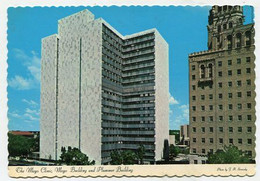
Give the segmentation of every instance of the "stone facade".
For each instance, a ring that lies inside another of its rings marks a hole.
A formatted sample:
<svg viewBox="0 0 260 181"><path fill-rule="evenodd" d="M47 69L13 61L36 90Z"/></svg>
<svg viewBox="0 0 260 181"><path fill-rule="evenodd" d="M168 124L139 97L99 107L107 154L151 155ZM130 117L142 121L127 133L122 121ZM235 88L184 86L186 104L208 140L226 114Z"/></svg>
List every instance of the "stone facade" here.
<svg viewBox="0 0 260 181"><path fill-rule="evenodd" d="M189 55L189 85L190 115L190 149L191 153L196 154L205 155L209 152L214 152L219 149L223 149L224 145L234 145L246 152L254 159L255 155L255 123L256 119L255 110L255 78L254 31L254 24L243 25L244 20L242 7L238 6L213 6L210 12L208 30L208 51L193 53Z"/></svg>
<svg viewBox="0 0 260 181"><path fill-rule="evenodd" d="M140 145L144 145L146 149L144 161L148 162L161 159L164 139L169 139L168 130L169 130L168 119L168 45L155 28L150 30L127 36L123 36L101 18L95 20L93 14L85 10L60 20L59 19L58 34L42 39L42 76L41 99L41 140L40 153L42 158L59 159L61 147L76 147L86 154L98 164L109 164L111 151L118 150L137 150Z"/></svg>

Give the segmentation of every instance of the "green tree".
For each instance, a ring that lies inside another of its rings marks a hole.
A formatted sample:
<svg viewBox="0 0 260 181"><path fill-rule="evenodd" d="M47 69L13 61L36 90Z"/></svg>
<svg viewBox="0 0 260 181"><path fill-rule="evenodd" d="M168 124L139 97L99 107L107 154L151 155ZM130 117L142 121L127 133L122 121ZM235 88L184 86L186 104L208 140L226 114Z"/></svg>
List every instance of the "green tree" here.
<svg viewBox="0 0 260 181"><path fill-rule="evenodd" d="M62 155L61 153L60 160L58 162L61 166L61 164L72 165L94 165L95 163L95 161L90 161L87 155L81 152L78 148L74 148L68 147L68 149L67 151L65 147L62 147L61 149Z"/></svg>
<svg viewBox="0 0 260 181"><path fill-rule="evenodd" d="M143 160L145 153L145 147L142 145L140 145L138 149L136 154L138 159L139 159L141 165L142 163L143 165Z"/></svg>
<svg viewBox="0 0 260 181"><path fill-rule="evenodd" d="M172 157L176 157L181 151L179 147L172 145L171 144L169 149L170 153L171 158Z"/></svg>
<svg viewBox="0 0 260 181"><path fill-rule="evenodd" d="M122 151L115 151L111 152L110 157L111 155L111 160L113 160L109 163L112 165L122 165L120 164L126 165L137 164L138 157L137 157L136 153L130 150L124 150Z"/></svg>
<svg viewBox="0 0 260 181"><path fill-rule="evenodd" d="M224 146L224 149L222 150L218 150L214 153L209 153L208 156L208 163L211 164L224 164L241 163L251 163L252 161L245 153L240 150L235 146L231 145L232 146Z"/></svg>
<svg viewBox="0 0 260 181"><path fill-rule="evenodd" d="M22 136L18 135L14 135L10 133L8 133L8 146L9 156L26 156L32 152L34 151L33 144L34 143L33 138L29 138Z"/></svg>

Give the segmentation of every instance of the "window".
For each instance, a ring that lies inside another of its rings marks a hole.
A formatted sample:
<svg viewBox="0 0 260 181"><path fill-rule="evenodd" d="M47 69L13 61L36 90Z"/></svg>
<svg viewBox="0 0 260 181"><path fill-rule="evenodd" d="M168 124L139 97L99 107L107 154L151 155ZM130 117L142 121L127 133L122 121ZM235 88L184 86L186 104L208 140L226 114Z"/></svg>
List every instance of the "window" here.
<svg viewBox="0 0 260 181"><path fill-rule="evenodd" d="M232 82L230 82L232 81L228 82L228 87L232 87Z"/></svg>
<svg viewBox="0 0 260 181"><path fill-rule="evenodd" d="M233 127L229 127L229 133L233 133Z"/></svg>
<svg viewBox="0 0 260 181"><path fill-rule="evenodd" d="M249 46L251 43L251 33L252 32L248 31L245 33L246 38L246 42L245 40L246 43L246 46Z"/></svg>
<svg viewBox="0 0 260 181"><path fill-rule="evenodd" d="M213 127L210 127L209 129L210 133L213 133Z"/></svg>
<svg viewBox="0 0 260 181"><path fill-rule="evenodd" d="M220 100L221 98L222 100L223 96L220 92L219 97Z"/></svg>
<svg viewBox="0 0 260 181"><path fill-rule="evenodd" d="M212 122L213 120L213 116L209 116L209 121Z"/></svg>
<svg viewBox="0 0 260 181"><path fill-rule="evenodd" d="M205 95L201 95L201 100L205 100Z"/></svg>
<svg viewBox="0 0 260 181"><path fill-rule="evenodd" d="M238 80L237 82L237 86L240 87L242 84L241 80Z"/></svg>
<svg viewBox="0 0 260 181"><path fill-rule="evenodd" d="M213 105L209 105L209 110L212 111L213 109Z"/></svg>
<svg viewBox="0 0 260 181"><path fill-rule="evenodd" d="M223 24L223 28L224 30L227 29L227 24Z"/></svg>
<svg viewBox="0 0 260 181"><path fill-rule="evenodd" d="M252 127L247 127L247 132L250 133L252 132Z"/></svg>
<svg viewBox="0 0 260 181"><path fill-rule="evenodd" d="M237 64L241 64L241 59L239 57L237 60Z"/></svg>
<svg viewBox="0 0 260 181"><path fill-rule="evenodd" d="M211 85L210 83L209 88L212 89L212 84Z"/></svg>
<svg viewBox="0 0 260 181"><path fill-rule="evenodd" d="M213 138L209 138L209 142L212 143L213 143Z"/></svg>
<svg viewBox="0 0 260 181"><path fill-rule="evenodd" d="M242 97L242 93L241 92L237 92L237 97L240 98Z"/></svg>
<svg viewBox="0 0 260 181"><path fill-rule="evenodd" d="M250 74L251 73L251 69L250 68L246 68L246 73Z"/></svg>
<svg viewBox="0 0 260 181"><path fill-rule="evenodd" d="M222 77L222 71L219 71L218 74L219 77Z"/></svg>
<svg viewBox="0 0 260 181"><path fill-rule="evenodd" d="M232 104L229 104L228 107L229 110L232 110L233 106Z"/></svg>
<svg viewBox="0 0 260 181"><path fill-rule="evenodd" d="M247 120L250 121L252 120L252 116L251 115L247 115Z"/></svg>
<svg viewBox="0 0 260 181"><path fill-rule="evenodd" d="M229 140L229 144L233 144L233 139L231 137Z"/></svg>
<svg viewBox="0 0 260 181"><path fill-rule="evenodd" d="M205 138L202 138L201 141L203 143L205 143Z"/></svg>
<svg viewBox="0 0 260 181"><path fill-rule="evenodd" d="M201 132L204 133L205 133L205 127L201 127Z"/></svg>
<svg viewBox="0 0 260 181"><path fill-rule="evenodd" d="M228 76L232 76L232 70L228 70Z"/></svg>
<svg viewBox="0 0 260 181"><path fill-rule="evenodd" d="M232 48L232 35L228 35L227 38L227 44L228 50L231 50Z"/></svg>
<svg viewBox="0 0 260 181"><path fill-rule="evenodd" d="M251 61L251 57L246 57L246 63L250 63Z"/></svg>
<svg viewBox="0 0 260 181"><path fill-rule="evenodd" d="M195 122L196 121L196 117L192 117L192 121Z"/></svg>
<svg viewBox="0 0 260 181"><path fill-rule="evenodd" d="M202 153L205 153L205 149L202 149ZM205 160L202 160L202 164L205 164Z"/></svg>
<svg viewBox="0 0 260 181"><path fill-rule="evenodd" d="M218 105L219 109L219 110L223 110L223 105Z"/></svg>
<svg viewBox="0 0 260 181"><path fill-rule="evenodd" d="M240 110L242 109L242 104L240 103L237 104L237 109Z"/></svg>
<svg viewBox="0 0 260 181"><path fill-rule="evenodd" d="M247 91L247 97L251 97L251 91Z"/></svg>
<svg viewBox="0 0 260 181"><path fill-rule="evenodd" d="M238 127L238 133L242 133L242 127Z"/></svg>
<svg viewBox="0 0 260 181"><path fill-rule="evenodd" d="M196 138L193 138L193 143L196 143Z"/></svg>
<svg viewBox="0 0 260 181"><path fill-rule="evenodd" d="M219 82L218 85L219 88L222 88L222 82Z"/></svg>
<svg viewBox="0 0 260 181"><path fill-rule="evenodd" d="M200 120L204 122L205 121L205 117L204 116L200 117L203 119Z"/></svg>
<svg viewBox="0 0 260 181"><path fill-rule="evenodd" d="M192 85L192 90L196 90L196 86L194 85Z"/></svg>
<svg viewBox="0 0 260 181"><path fill-rule="evenodd" d="M196 100L196 96L192 96L192 100L195 101Z"/></svg>
<svg viewBox="0 0 260 181"><path fill-rule="evenodd" d="M196 106L192 106L192 110L195 111L196 111Z"/></svg>
<svg viewBox="0 0 260 181"><path fill-rule="evenodd" d="M219 116L219 121L223 121L223 116Z"/></svg>
<svg viewBox="0 0 260 181"><path fill-rule="evenodd" d="M194 153L196 153L196 148L193 148L192 151Z"/></svg>
<svg viewBox="0 0 260 181"><path fill-rule="evenodd" d="M194 164L198 164L198 160L194 160Z"/></svg>
<svg viewBox="0 0 260 181"><path fill-rule="evenodd" d="M233 116L229 115L229 119L227 120L232 121L233 121Z"/></svg>
<svg viewBox="0 0 260 181"><path fill-rule="evenodd" d="M219 138L219 143L222 144L223 144L223 138Z"/></svg>
<svg viewBox="0 0 260 181"><path fill-rule="evenodd" d="M251 103L247 103L247 108L250 109L251 109Z"/></svg>
<svg viewBox="0 0 260 181"><path fill-rule="evenodd" d="M242 121L242 115L238 115L237 117L238 121Z"/></svg>
<svg viewBox="0 0 260 181"><path fill-rule="evenodd" d="M205 111L205 106L201 106L201 110L204 111Z"/></svg>
<svg viewBox="0 0 260 181"><path fill-rule="evenodd" d="M232 60L228 60L228 64L229 66L232 65Z"/></svg>
<svg viewBox="0 0 260 181"><path fill-rule="evenodd" d="M232 99L230 98L232 98L232 93L228 93L228 98Z"/></svg>
<svg viewBox="0 0 260 181"><path fill-rule="evenodd" d="M205 71L206 69L204 65L201 65L200 68L200 78L205 78Z"/></svg>
<svg viewBox="0 0 260 181"><path fill-rule="evenodd" d="M237 75L241 75L241 69L237 69Z"/></svg>
<svg viewBox="0 0 260 181"><path fill-rule="evenodd" d="M212 153L213 153L213 149L210 149L209 152Z"/></svg>
<svg viewBox="0 0 260 181"><path fill-rule="evenodd" d="M195 75L192 75L192 80L195 80Z"/></svg>
<svg viewBox="0 0 260 181"><path fill-rule="evenodd" d="M233 26L232 22L229 22L229 28L232 28Z"/></svg>
<svg viewBox="0 0 260 181"><path fill-rule="evenodd" d="M247 142L250 146L252 143L252 139L247 139Z"/></svg>
<svg viewBox="0 0 260 181"><path fill-rule="evenodd" d="M242 144L242 139L240 137L238 140L238 144Z"/></svg>
<svg viewBox="0 0 260 181"><path fill-rule="evenodd" d="M195 65L192 65L192 69L194 72L195 68Z"/></svg>
<svg viewBox="0 0 260 181"><path fill-rule="evenodd" d="M219 127L219 132L223 133L223 127Z"/></svg>
<svg viewBox="0 0 260 181"><path fill-rule="evenodd" d="M213 94L209 94L209 99L212 100L213 98Z"/></svg>
<svg viewBox="0 0 260 181"><path fill-rule="evenodd" d="M218 67L222 67L222 61L218 61Z"/></svg>
<svg viewBox="0 0 260 181"><path fill-rule="evenodd" d="M249 78L247 81L246 79L247 85L251 85L251 80Z"/></svg>
<svg viewBox="0 0 260 181"><path fill-rule="evenodd" d="M208 71L209 74L209 77L213 77L213 68L212 64L209 64L208 67L209 71L208 69L209 73Z"/></svg>
<svg viewBox="0 0 260 181"><path fill-rule="evenodd" d="M240 48L241 46L241 33L237 33L236 36L236 48Z"/></svg>
<svg viewBox="0 0 260 181"><path fill-rule="evenodd" d="M196 127L192 127L192 130L195 134L196 131Z"/></svg>

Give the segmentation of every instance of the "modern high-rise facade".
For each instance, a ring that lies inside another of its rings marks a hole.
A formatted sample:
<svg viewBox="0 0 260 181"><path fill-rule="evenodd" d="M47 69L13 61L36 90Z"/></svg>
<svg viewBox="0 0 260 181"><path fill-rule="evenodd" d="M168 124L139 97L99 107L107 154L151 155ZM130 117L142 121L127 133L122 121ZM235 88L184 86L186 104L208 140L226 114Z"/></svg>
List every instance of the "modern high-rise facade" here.
<svg viewBox="0 0 260 181"><path fill-rule="evenodd" d="M117 150L136 150L143 144L146 150L144 161L148 162L158 160L162 158L164 140L169 139L168 102L169 79L168 74L168 45L156 29L149 30L127 36L123 36L101 18L95 19L93 14L87 10L80 12L64 18L58 21L58 33L42 39L41 91L40 154L41 158L59 159L61 152L61 147L76 147L88 155L91 160L95 160L97 164L107 164L111 161L110 152Z"/></svg>
<svg viewBox="0 0 260 181"><path fill-rule="evenodd" d="M189 95L190 109L190 149L191 153L204 155L210 152L214 152L219 149L223 149L224 145L236 145L240 150L244 151L254 159L255 155L255 123L256 119L255 110L255 80L254 29L254 24L250 24L244 25L243 7L237 6L213 6L210 12L208 20L208 50L200 52L193 53L189 55Z"/></svg>

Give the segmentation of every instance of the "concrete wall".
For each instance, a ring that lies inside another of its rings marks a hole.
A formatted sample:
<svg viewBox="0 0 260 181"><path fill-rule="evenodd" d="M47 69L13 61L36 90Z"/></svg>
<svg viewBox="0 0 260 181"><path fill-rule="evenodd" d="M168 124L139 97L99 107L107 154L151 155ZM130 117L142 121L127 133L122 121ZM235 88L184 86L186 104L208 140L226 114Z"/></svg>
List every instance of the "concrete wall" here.
<svg viewBox="0 0 260 181"><path fill-rule="evenodd" d="M41 71L41 107L40 130L41 134L40 139L40 154L42 158L50 158L55 159L55 154L56 124L56 76L57 60L57 35L53 35L48 37L47 37L42 40L42 48Z"/></svg>
<svg viewBox="0 0 260 181"><path fill-rule="evenodd" d="M158 31L155 31L155 159L157 160L161 159L163 151L164 141L165 139L169 140L169 68L168 45L164 39L161 36Z"/></svg>

